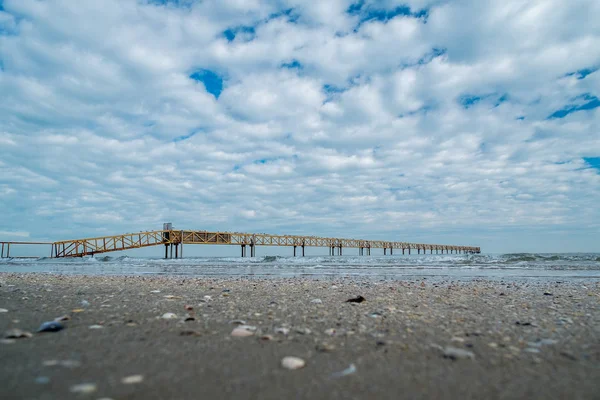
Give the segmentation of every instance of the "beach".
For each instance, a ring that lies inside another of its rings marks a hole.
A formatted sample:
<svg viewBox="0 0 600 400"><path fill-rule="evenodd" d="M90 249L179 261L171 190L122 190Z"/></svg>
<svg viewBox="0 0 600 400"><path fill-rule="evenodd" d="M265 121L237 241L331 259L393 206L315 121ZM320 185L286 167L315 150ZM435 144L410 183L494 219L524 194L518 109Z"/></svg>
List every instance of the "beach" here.
<svg viewBox="0 0 600 400"><path fill-rule="evenodd" d="M0 373L3 399L282 399L286 398L337 399L457 398L466 399L590 399L596 397L600 388L600 284L597 280L549 281L480 280L460 281L416 279L410 280L283 278L218 278L174 276L100 276L24 273L0 273L0 330L4 338L0 344ZM54 332L35 332L43 322L58 319L65 329ZM289 356L301 358L306 364L294 370L283 367L282 359ZM32 337L9 338L16 328Z"/></svg>

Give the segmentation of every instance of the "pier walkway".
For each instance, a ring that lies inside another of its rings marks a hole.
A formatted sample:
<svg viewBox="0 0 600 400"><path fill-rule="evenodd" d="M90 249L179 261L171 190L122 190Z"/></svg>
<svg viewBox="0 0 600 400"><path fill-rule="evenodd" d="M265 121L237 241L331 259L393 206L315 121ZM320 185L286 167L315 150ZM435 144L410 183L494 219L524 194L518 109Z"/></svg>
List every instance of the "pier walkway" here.
<svg viewBox="0 0 600 400"><path fill-rule="evenodd" d="M342 255L345 248L357 248L360 255L371 255L371 249L383 249L385 254L393 254L394 249L398 250L405 254L411 254L411 250L421 254L432 253L440 254L480 253L480 247L433 244L427 244L391 241L333 238L310 236L282 235L184 230L167 229L161 230L91 238L69 240L53 242L1 242L1 258L10 257L10 246L17 244L46 244L51 246L51 258L92 256L96 254L134 249L153 246L165 246L165 258L178 258L183 257L183 245L199 244L212 245L236 245L240 246L242 257L248 256L246 249L250 249L250 258L255 256L256 246L279 246L292 247L294 257L300 250L300 255L304 256L306 247L329 247L329 255Z"/></svg>

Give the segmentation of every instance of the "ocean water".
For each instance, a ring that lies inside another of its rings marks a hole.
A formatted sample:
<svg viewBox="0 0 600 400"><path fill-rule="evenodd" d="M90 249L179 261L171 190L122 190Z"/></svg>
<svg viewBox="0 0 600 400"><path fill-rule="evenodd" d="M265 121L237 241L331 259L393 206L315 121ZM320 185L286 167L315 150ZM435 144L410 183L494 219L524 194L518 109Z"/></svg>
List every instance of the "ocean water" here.
<svg viewBox="0 0 600 400"><path fill-rule="evenodd" d="M524 253L518 254L427 255L361 256L329 256L287 257L269 256L250 258L220 257L208 257L173 259L118 257L103 255L92 257L65 259L0 259L0 272L32 272L70 274L114 275L172 275L198 277L255 277L259 278L280 277L347 278L357 277L379 279L416 279L423 278L445 280L499 279L548 280L600 280L600 254L537 254Z"/></svg>

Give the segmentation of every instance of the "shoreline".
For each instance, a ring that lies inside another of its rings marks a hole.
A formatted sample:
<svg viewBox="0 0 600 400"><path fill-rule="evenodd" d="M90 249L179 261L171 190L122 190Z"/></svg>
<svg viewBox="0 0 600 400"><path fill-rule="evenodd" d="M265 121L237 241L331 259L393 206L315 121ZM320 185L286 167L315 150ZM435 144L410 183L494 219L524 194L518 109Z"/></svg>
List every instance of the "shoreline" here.
<svg viewBox="0 0 600 400"><path fill-rule="evenodd" d="M198 277L142 275L74 275L0 272L0 317L0 334L15 328L33 332L32 338L4 339L0 346L0 380L5 398L113 398L313 398L402 398L593 398L600 388L600 282L592 279L528 282L475 279L470 281L417 279L376 281L359 277L325 278ZM67 314L69 318L60 332L35 333L41 323ZM295 371L281 368L281 359L287 356L301 357L307 365ZM233 337L231 332L242 322L251 330L247 337ZM70 392L77 385L86 383L96 385L88 394ZM358 304L345 302L360 295L367 300ZM130 384L121 380L138 375ZM176 314L172 319L162 318L169 313Z"/></svg>

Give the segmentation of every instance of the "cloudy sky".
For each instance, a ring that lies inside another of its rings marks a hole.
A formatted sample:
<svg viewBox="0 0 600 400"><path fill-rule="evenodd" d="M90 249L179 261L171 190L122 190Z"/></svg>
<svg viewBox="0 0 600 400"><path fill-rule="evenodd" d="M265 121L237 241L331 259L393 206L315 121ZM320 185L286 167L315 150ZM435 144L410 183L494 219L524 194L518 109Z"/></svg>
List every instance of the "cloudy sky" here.
<svg viewBox="0 0 600 400"><path fill-rule="evenodd" d="M172 222L176 228L302 234L483 246L483 251L600 251L600 2L596 0L402 0L277 0L159 1L143 0L0 0L0 239L64 239L162 228L162 222Z"/></svg>

